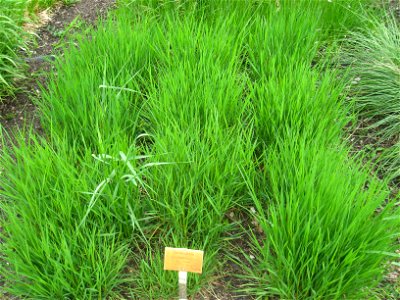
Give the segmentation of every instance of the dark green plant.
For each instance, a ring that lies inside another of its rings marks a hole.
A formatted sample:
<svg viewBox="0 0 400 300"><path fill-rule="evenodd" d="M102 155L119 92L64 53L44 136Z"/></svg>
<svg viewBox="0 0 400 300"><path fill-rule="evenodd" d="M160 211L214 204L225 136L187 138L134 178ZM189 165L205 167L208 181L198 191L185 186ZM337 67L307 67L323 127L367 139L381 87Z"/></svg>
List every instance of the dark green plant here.
<svg viewBox="0 0 400 300"><path fill-rule="evenodd" d="M400 109L400 24L394 15L388 15L382 22L375 18L371 18L372 29L352 33L344 44L341 56L342 61L349 65L349 73L354 106L362 121L368 124L368 133L373 136L379 145L391 147L384 151L380 159L381 165L380 170L390 178L396 180L400 178Z"/></svg>

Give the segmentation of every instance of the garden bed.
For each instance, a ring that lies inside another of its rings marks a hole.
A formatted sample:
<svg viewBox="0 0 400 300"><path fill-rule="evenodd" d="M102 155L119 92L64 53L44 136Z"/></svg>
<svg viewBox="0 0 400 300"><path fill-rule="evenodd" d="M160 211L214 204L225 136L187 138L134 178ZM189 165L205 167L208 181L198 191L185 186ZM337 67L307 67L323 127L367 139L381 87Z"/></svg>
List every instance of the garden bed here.
<svg viewBox="0 0 400 300"><path fill-rule="evenodd" d="M378 17L375 7L353 1L345 5L339 2L272 2L156 1L120 1L118 7L107 18L88 29L85 20L91 23L97 13L86 0L72 7L59 9L52 21L38 32L44 38L34 56L57 55L54 62L40 62L38 68L46 67L41 86L27 84L29 90L38 90L28 111L34 112L38 130L13 133L13 142L2 149L1 206L4 213L1 251L4 261L2 268L6 290L14 296L47 299L170 299L177 295L176 273L163 271L163 251L166 246L200 249L206 251L202 275L189 275L189 294L196 299L264 298L279 299L362 299L373 297L395 299L399 289L379 286L389 266L392 278L399 226L396 190L387 186L397 184L383 173L375 176L365 154L352 155L353 147L346 142L347 125L355 122L359 113L347 99L357 94L351 83L354 79L332 62L339 61L338 43L350 32L375 27L364 19L371 14ZM6 130L27 120L16 113L17 123L4 113L8 107L31 101L22 93L16 102L2 104L2 123ZM58 36L68 37L65 27L80 30L60 45L57 52L52 52ZM110 1L94 1L102 8L108 7ZM76 12L80 12L84 20L77 26Z"/></svg>

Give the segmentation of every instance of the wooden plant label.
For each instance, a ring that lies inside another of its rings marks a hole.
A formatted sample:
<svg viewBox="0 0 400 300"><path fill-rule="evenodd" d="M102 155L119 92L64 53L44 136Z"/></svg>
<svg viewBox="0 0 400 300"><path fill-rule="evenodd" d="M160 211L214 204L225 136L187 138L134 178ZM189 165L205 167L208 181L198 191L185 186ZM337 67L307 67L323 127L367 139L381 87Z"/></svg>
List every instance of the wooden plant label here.
<svg viewBox="0 0 400 300"><path fill-rule="evenodd" d="M204 252L200 250L194 250L183 248L177 248L165 247L164 266L164 270L168 270L186 272L198 273L202 273L203 258Z"/></svg>

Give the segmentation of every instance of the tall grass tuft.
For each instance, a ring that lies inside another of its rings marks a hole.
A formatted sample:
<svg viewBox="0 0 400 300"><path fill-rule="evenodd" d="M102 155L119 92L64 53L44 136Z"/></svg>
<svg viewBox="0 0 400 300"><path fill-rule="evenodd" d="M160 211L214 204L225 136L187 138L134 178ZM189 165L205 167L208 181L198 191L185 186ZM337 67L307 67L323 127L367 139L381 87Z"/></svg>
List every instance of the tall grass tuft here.
<svg viewBox="0 0 400 300"><path fill-rule="evenodd" d="M256 16L249 41L249 52L247 64L253 72L249 84L252 91L257 138L261 144L259 151L261 175L254 178L243 172L258 212L257 219L263 230L263 238L256 234L252 235L252 256L240 264L248 273L249 285L243 290L260 298L274 296L283 299L361 299L368 296L370 287L376 286L383 273L383 263L394 255L393 242L399 226L392 203L382 209L388 194L386 186L368 175L368 170L360 170L360 162L349 159L347 151L341 147L341 132L348 121L347 112L343 102L345 95L345 81L337 79L337 72L327 70L324 58L315 66L315 58L325 33L321 33L328 25L320 7L311 12L306 6L298 5L271 12L269 23L265 15Z"/></svg>
<svg viewBox="0 0 400 300"><path fill-rule="evenodd" d="M92 299L113 296L112 289L124 282L121 272L126 262L128 251L127 245L121 238L130 224L126 201L135 197L129 185L120 184L117 176L111 183L100 190L94 188L104 180L103 176L109 172L102 162L97 162L88 152L85 158L77 159L74 153L76 149L60 146L55 147L40 139L31 139L27 144L22 135L18 140L18 147L4 148L1 154L1 165L5 170L0 179L2 203L1 208L5 217L2 221L2 238L4 242L0 247L3 259L9 263L1 265L1 273L6 279L6 287L12 295L45 299L77 298ZM119 197L111 196L118 191Z"/></svg>
<svg viewBox="0 0 400 300"><path fill-rule="evenodd" d="M8 96L12 96L18 88L18 84L25 78L24 70L25 64L20 53L22 49L27 49L28 45L28 37L22 26L26 19L26 13L28 12L32 15L40 10L46 9L51 7L60 1L54 0L0 0L0 101ZM74 0L64 0L64 4L74 3Z"/></svg>
<svg viewBox="0 0 400 300"><path fill-rule="evenodd" d="M370 177L367 171L358 169L357 165L349 160L345 150L321 148L318 143L310 143L306 137L295 140L282 140L270 153L266 153L263 160L266 169L261 196L252 187L252 193L257 209L257 219L263 232L263 239L254 236L251 253L256 258L250 259L251 267L247 268L249 285L243 290L260 298L271 296L277 296L282 299L364 299L369 297L372 287L376 286L383 277L384 273L383 265L390 257L395 255L394 239L399 227L398 217L393 216L393 203L382 208L388 196L387 188L376 179Z"/></svg>
<svg viewBox="0 0 400 300"><path fill-rule="evenodd" d="M400 178L400 154L399 150L400 146L400 48L399 22L393 14L385 17L383 22L376 19L372 20L373 28L367 31L353 32L344 46L342 53L342 59L345 63L350 65L349 69L352 93L354 97L353 101L360 118L369 124L368 132L384 147L388 145L392 147L384 152L381 160L382 166L381 171L385 172L388 177L395 180Z"/></svg>
<svg viewBox="0 0 400 300"><path fill-rule="evenodd" d="M78 144L82 147L92 148L93 153L103 153L110 143L122 137L128 144L134 140L137 135L144 132L137 132L135 127L138 120L138 113L146 102L148 85L151 75L155 68L154 52L149 41L149 37L158 35L149 18L132 26L130 18L126 14L116 21L111 18L99 26L96 32L91 32L91 37L85 35L78 38L76 42L80 47L71 47L65 51L64 57L55 64L56 71L50 77L48 89L43 89L43 96L37 103L41 111L41 116L43 127L53 129L52 134L53 138L65 140L71 144Z"/></svg>
<svg viewBox="0 0 400 300"><path fill-rule="evenodd" d="M12 95L15 89L15 79L23 79L23 73L21 69L22 64L20 59L18 59L18 50L25 46L24 39L23 40L24 34L21 27L24 17L24 13L26 5L26 1L10 0L1 0L0 3L0 102L5 96Z"/></svg>

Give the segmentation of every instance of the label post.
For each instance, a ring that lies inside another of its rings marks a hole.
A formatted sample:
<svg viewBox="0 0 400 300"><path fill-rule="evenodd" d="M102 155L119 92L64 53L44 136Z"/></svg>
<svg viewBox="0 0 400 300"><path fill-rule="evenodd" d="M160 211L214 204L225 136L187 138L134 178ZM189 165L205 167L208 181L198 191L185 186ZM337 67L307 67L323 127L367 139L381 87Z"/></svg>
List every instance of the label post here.
<svg viewBox="0 0 400 300"><path fill-rule="evenodd" d="M164 266L164 270L178 271L179 295L179 300L187 300L187 273L189 272L202 274L202 269L204 252L200 250L194 250L183 248L175 248L165 247Z"/></svg>

